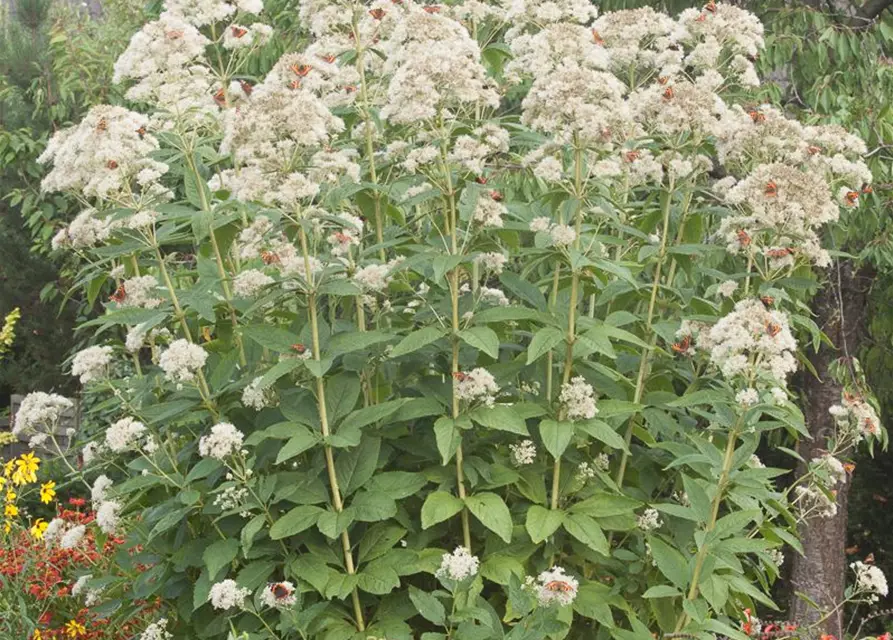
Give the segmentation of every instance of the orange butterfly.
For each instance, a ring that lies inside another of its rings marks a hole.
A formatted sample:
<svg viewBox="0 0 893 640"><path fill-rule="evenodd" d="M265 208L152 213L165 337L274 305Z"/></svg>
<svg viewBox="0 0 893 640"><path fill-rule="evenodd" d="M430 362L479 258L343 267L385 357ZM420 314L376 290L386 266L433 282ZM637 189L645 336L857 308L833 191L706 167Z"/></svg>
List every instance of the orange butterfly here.
<svg viewBox="0 0 893 640"><path fill-rule="evenodd" d="M781 326L773 322L769 322L766 326L766 332L770 337L774 337L781 332Z"/></svg>
<svg viewBox="0 0 893 640"><path fill-rule="evenodd" d="M231 32L234 37L238 39L244 37L249 31L245 28L237 26L231 26Z"/></svg>
<svg viewBox="0 0 893 640"><path fill-rule="evenodd" d="M765 187L764 194L768 197L773 197L777 196L777 184L773 181L769 181Z"/></svg>
<svg viewBox="0 0 893 640"><path fill-rule="evenodd" d="M123 302L126 298L126 294L125 285L121 283L117 288L115 292L110 296L110 300L119 303Z"/></svg>

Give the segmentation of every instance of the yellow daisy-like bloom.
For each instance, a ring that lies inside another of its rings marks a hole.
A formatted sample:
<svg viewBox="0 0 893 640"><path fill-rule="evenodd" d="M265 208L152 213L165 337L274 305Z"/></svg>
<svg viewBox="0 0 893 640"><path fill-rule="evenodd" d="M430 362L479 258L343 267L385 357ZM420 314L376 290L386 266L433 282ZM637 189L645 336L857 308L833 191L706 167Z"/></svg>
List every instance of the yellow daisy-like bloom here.
<svg viewBox="0 0 893 640"><path fill-rule="evenodd" d="M8 534L11 530L11 522L7 519L4 524L4 533Z"/></svg>
<svg viewBox="0 0 893 640"><path fill-rule="evenodd" d="M43 484L40 489L40 499L42 503L47 504L53 501L56 494L54 488L57 484L53 481L50 481Z"/></svg>
<svg viewBox="0 0 893 640"><path fill-rule="evenodd" d="M41 518L40 518L35 521L30 529L30 533L33 538L37 540L42 540L45 532L48 527L48 523Z"/></svg>
<svg viewBox="0 0 893 640"><path fill-rule="evenodd" d="M39 468L40 459L36 457L33 453L27 453L20 456L15 462L16 469L13 473L12 478L14 484L19 485L37 482L36 472Z"/></svg>
<svg viewBox="0 0 893 640"><path fill-rule="evenodd" d="M39 629L35 629L32 635L32 640L42 640L42 634L40 630Z"/></svg>
<svg viewBox="0 0 893 640"><path fill-rule="evenodd" d="M75 620L70 620L65 626L66 631L67 635L71 638L75 638L82 635L86 635L86 630L85 626Z"/></svg>
<svg viewBox="0 0 893 640"><path fill-rule="evenodd" d="M14 470L15 464L15 460L10 460L4 463L4 470L3 474L5 478L9 478Z"/></svg>
<svg viewBox="0 0 893 640"><path fill-rule="evenodd" d="M14 502L17 497L17 495L14 490L10 489L8 491L7 489L5 501L8 502Z"/></svg>
<svg viewBox="0 0 893 640"><path fill-rule="evenodd" d="M5 505L4 511L4 515L8 517L15 517L19 515L19 510L17 506L13 504L9 503Z"/></svg>

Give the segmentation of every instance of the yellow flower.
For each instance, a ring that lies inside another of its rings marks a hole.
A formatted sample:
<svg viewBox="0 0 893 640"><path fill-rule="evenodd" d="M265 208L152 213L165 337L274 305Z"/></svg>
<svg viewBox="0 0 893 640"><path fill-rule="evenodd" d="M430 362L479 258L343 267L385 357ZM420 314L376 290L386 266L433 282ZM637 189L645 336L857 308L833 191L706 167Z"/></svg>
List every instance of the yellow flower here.
<svg viewBox="0 0 893 640"><path fill-rule="evenodd" d="M6 491L6 502L14 502L17 497L17 495L14 490L10 489Z"/></svg>
<svg viewBox="0 0 893 640"><path fill-rule="evenodd" d="M18 507L15 504L7 503L4 510L4 515L8 517L16 517L19 513Z"/></svg>
<svg viewBox="0 0 893 640"><path fill-rule="evenodd" d="M11 475L14 468L15 462L14 460L10 460L4 463L4 477L8 479Z"/></svg>
<svg viewBox="0 0 893 640"><path fill-rule="evenodd" d="M75 638L81 635L86 635L86 630L85 626L75 620L70 620L65 626L66 631L67 635L71 638Z"/></svg>
<svg viewBox="0 0 893 640"><path fill-rule="evenodd" d="M39 629L35 629L32 635L32 640L42 640L42 635L40 630Z"/></svg>
<svg viewBox="0 0 893 640"><path fill-rule="evenodd" d="M34 539L39 540L43 539L45 531L48 527L48 523L41 518L40 518L35 521L30 530L31 535Z"/></svg>
<svg viewBox="0 0 893 640"><path fill-rule="evenodd" d="M11 530L11 522L7 519L4 524L4 533L8 534Z"/></svg>
<svg viewBox="0 0 893 640"><path fill-rule="evenodd" d="M33 453L27 453L21 455L15 462L16 467L12 479L14 484L20 485L37 482L36 472L39 468L40 459L36 457Z"/></svg>
<svg viewBox="0 0 893 640"><path fill-rule="evenodd" d="M54 498L56 494L54 488L57 484L53 481L50 481L43 484L40 489L40 499L42 503L47 504L51 502Z"/></svg>

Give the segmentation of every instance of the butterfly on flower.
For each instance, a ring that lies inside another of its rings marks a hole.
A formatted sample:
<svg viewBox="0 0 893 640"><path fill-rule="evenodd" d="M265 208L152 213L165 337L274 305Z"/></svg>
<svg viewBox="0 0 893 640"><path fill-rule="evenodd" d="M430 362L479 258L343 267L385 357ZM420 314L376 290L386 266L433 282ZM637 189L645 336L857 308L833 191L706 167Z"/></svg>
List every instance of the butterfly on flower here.
<svg viewBox="0 0 893 640"><path fill-rule="evenodd" d="M114 160L109 160L106 165L108 169L113 170L119 167L118 163Z"/></svg>
<svg viewBox="0 0 893 640"><path fill-rule="evenodd" d="M691 336L686 336L680 341L672 344L671 348L675 353L684 354L688 352L691 346Z"/></svg>
<svg viewBox="0 0 893 640"><path fill-rule="evenodd" d="M704 10L710 13L716 13L717 9L717 6L715 0L711 0L704 6Z"/></svg>
<svg viewBox="0 0 893 640"><path fill-rule="evenodd" d="M769 181L765 186L764 195L768 197L776 197L778 192L777 185L775 181Z"/></svg>
<svg viewBox="0 0 893 640"><path fill-rule="evenodd" d="M862 194L869 194L873 193L873 190L871 186L867 184L864 184L861 190Z"/></svg>
<svg viewBox="0 0 893 640"><path fill-rule="evenodd" d="M123 302L126 298L126 294L125 285L121 283L117 288L115 292L110 296L110 300L119 303Z"/></svg>
<svg viewBox="0 0 893 640"><path fill-rule="evenodd" d="M500 192L496 190L492 190L489 194L490 198L496 202L501 202L504 198L503 194Z"/></svg>
<svg viewBox="0 0 893 640"><path fill-rule="evenodd" d="M779 248L766 250L766 255L771 258L778 259L785 257L794 253L794 249L789 247L785 248Z"/></svg>
<svg viewBox="0 0 893 640"><path fill-rule="evenodd" d="M147 131L146 127L142 126L138 128L136 132L141 139L146 135Z"/></svg>
<svg viewBox="0 0 893 640"><path fill-rule="evenodd" d="M474 179L477 183L482 185L487 183L487 179L483 176L479 176Z"/></svg>
<svg viewBox="0 0 893 640"><path fill-rule="evenodd" d="M855 191L848 191L845 195L845 199L846 203L850 206L854 206L858 204L859 193Z"/></svg>
<svg viewBox="0 0 893 640"><path fill-rule="evenodd" d="M300 343L296 343L291 345L291 350L299 354L303 354L306 350L306 346L304 344Z"/></svg>
<svg viewBox="0 0 893 640"><path fill-rule="evenodd" d="M101 117L96 126L96 131L99 132L106 131L108 127L108 124L106 119Z"/></svg>
<svg viewBox="0 0 893 640"><path fill-rule="evenodd" d="M737 231L736 236L737 234L737 239L739 243L742 247L746 247L750 245L752 240L748 233L742 229Z"/></svg>
<svg viewBox="0 0 893 640"><path fill-rule="evenodd" d="M270 588L271 592L277 600L281 600L288 597L292 594L292 590L286 584L282 583L275 583Z"/></svg>
<svg viewBox="0 0 893 640"><path fill-rule="evenodd" d="M772 306L775 302L775 298L771 296L761 296L760 299L763 304L768 307Z"/></svg>
<svg viewBox="0 0 893 640"><path fill-rule="evenodd" d="M747 112L753 122L757 124L765 122L766 118L764 113L756 109L752 109Z"/></svg>
<svg viewBox="0 0 893 640"><path fill-rule="evenodd" d="M376 8L369 11L369 13L373 19L378 20L382 20L387 12L380 8Z"/></svg>
<svg viewBox="0 0 893 640"><path fill-rule="evenodd" d="M321 59L325 62L331 64L335 62L337 58L333 55L326 55L324 56L320 56L320 60Z"/></svg>
<svg viewBox="0 0 893 640"><path fill-rule="evenodd" d="M675 95L673 88L668 86L664 91L663 90L662 96L664 100L669 101L673 99Z"/></svg>
<svg viewBox="0 0 893 640"><path fill-rule="evenodd" d="M253 90L253 86L248 82L244 80L238 80L240 87L246 96L250 96Z"/></svg>
<svg viewBox="0 0 893 640"><path fill-rule="evenodd" d="M560 580L554 580L545 584L544 587L547 590L555 592L565 592L565 593L574 591L574 587L568 583Z"/></svg>
<svg viewBox="0 0 893 640"><path fill-rule="evenodd" d="M458 371L452 374L453 378L457 381L461 382L467 379L468 375L462 372Z"/></svg>
<svg viewBox="0 0 893 640"><path fill-rule="evenodd" d="M641 156L640 151L636 150L629 150L624 154L624 158L625 162L630 163L634 162L636 160Z"/></svg>
<svg viewBox="0 0 893 640"><path fill-rule="evenodd" d="M773 322L769 322L766 326L766 332L770 337L774 337L778 335L781 331L781 326Z"/></svg>
<svg viewBox="0 0 893 640"><path fill-rule="evenodd" d="M214 94L213 99L218 105L222 107L226 105L226 94L223 88L221 88Z"/></svg>
<svg viewBox="0 0 893 640"><path fill-rule="evenodd" d="M245 36L249 32L246 28L238 26L231 26L231 33L235 38L239 39Z"/></svg>
<svg viewBox="0 0 893 640"><path fill-rule="evenodd" d="M311 65L295 63L289 67L292 72L296 75L300 77L305 77L309 74L313 67Z"/></svg>
<svg viewBox="0 0 893 640"><path fill-rule="evenodd" d="M425 11L430 14L432 14L439 13L441 9L439 5L429 5L424 7L423 6L424 12Z"/></svg>
<svg viewBox="0 0 893 640"><path fill-rule="evenodd" d="M603 46L605 43L604 39L600 35L596 28L591 30L593 41L596 45Z"/></svg>
<svg viewBox="0 0 893 640"><path fill-rule="evenodd" d="M263 251L261 254L262 261L267 265L280 263L280 258L276 253L269 251Z"/></svg>
<svg viewBox="0 0 893 640"><path fill-rule="evenodd" d="M815 155L821 152L822 151L821 147L814 145L809 145L807 148L807 153L811 156Z"/></svg>

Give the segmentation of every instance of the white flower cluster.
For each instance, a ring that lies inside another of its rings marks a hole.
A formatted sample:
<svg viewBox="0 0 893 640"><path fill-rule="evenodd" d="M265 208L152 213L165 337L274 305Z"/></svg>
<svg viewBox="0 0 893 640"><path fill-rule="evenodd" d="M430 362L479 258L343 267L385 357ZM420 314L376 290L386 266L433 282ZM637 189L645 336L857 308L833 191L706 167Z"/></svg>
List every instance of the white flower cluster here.
<svg viewBox="0 0 893 640"><path fill-rule="evenodd" d="M474 260L486 270L496 274L501 274L505 265L508 260L507 256L501 252L486 252L478 255Z"/></svg>
<svg viewBox="0 0 893 640"><path fill-rule="evenodd" d="M502 196L496 192L481 193L477 199L472 216L473 220L485 228L502 228L504 225L503 217L507 214L508 210L502 202Z"/></svg>
<svg viewBox="0 0 893 640"><path fill-rule="evenodd" d="M858 395L845 392L842 397L841 404L834 405L829 408L829 412L833 417L842 437L858 442L865 438L879 435L881 422L876 411L865 399Z"/></svg>
<svg viewBox="0 0 893 640"><path fill-rule="evenodd" d="M146 132L149 122L147 117L121 107L102 105L92 108L78 124L55 133L38 159L43 164L52 163L53 167L42 181L42 189L47 192L62 191L75 191L88 198L108 199L117 197L132 198L135 193L142 193L148 201L168 199L170 193L157 182L167 171L169 166L151 159L150 155L159 148L157 140Z"/></svg>
<svg viewBox="0 0 893 640"><path fill-rule="evenodd" d="M276 404L276 393L274 387L268 387L264 388L261 383L263 377L255 377L243 390L241 400L243 405L258 411Z"/></svg>
<svg viewBox="0 0 893 640"><path fill-rule="evenodd" d="M518 443L509 445L512 461L515 466L523 466L531 464L535 461L537 452L536 446L532 440L526 439Z"/></svg>
<svg viewBox="0 0 893 640"><path fill-rule="evenodd" d="M483 174L485 161L490 157L496 154L509 152L509 132L500 127L490 124L486 124L472 131L472 135L460 135L456 140L448 157L449 161L460 165L470 172L479 175Z"/></svg>
<svg viewBox="0 0 893 640"><path fill-rule="evenodd" d="M120 298L115 298L122 307L133 307L150 309L158 306L164 301L156 295L158 291L158 282L155 276L149 275L132 277L124 281L120 290Z"/></svg>
<svg viewBox="0 0 893 640"><path fill-rule="evenodd" d="M456 396L460 399L470 403L479 402L489 406L494 404L496 395L500 390L493 375L484 368L479 367L467 372L459 372L454 375L454 388Z"/></svg>
<svg viewBox="0 0 893 640"><path fill-rule="evenodd" d="M191 24L198 26L206 25L226 20L238 11L250 14L259 14L263 9L263 2L259 0L236 0L232 3L221 0L165 0L165 9L181 17Z"/></svg>
<svg viewBox="0 0 893 640"><path fill-rule="evenodd" d="M233 281L233 292L237 297L246 298L251 298L257 296L262 290L275 282L273 278L256 269L247 269L236 276Z"/></svg>
<svg viewBox="0 0 893 640"><path fill-rule="evenodd" d="M385 264L372 264L362 267L354 274L353 279L364 291L371 292L383 292L388 286L392 279L392 273L395 267L399 265L402 260L398 258L390 261Z"/></svg>
<svg viewBox="0 0 893 640"><path fill-rule="evenodd" d="M52 433L63 415L74 407L74 402L57 394L50 394L43 392L32 392L24 397L21 404L13 417L12 433L17 436L22 434L35 433Z"/></svg>
<svg viewBox="0 0 893 640"><path fill-rule="evenodd" d="M208 356L207 352L200 346L183 339L178 339L171 343L167 349L162 353L159 359L159 365L165 373L167 379L179 383L193 380L197 371L203 367Z"/></svg>
<svg viewBox="0 0 893 640"><path fill-rule="evenodd" d="M125 417L115 422L106 430L105 437L105 444L112 452L121 453L130 450L139 446L139 442L147 432L146 426L141 422L129 417Z"/></svg>
<svg viewBox="0 0 893 640"><path fill-rule="evenodd" d="M235 454L241 449L244 439L244 434L236 428L233 424L224 422L214 425L211 429L210 435L204 436L199 440L199 451L201 456L214 458L219 460L223 460L228 456Z"/></svg>
<svg viewBox="0 0 893 640"><path fill-rule="evenodd" d="M809 486L799 485L795 487L795 498L793 502L804 516L808 517L816 515L821 518L829 518L835 516L838 511L838 506L835 500L823 491L817 488ZM832 489L831 496L836 495Z"/></svg>
<svg viewBox="0 0 893 640"><path fill-rule="evenodd" d="M260 595L260 602L267 607L279 609L285 609L293 607L298 602L294 585L291 582L285 581L284 582L268 584L263 590Z"/></svg>
<svg viewBox="0 0 893 640"><path fill-rule="evenodd" d="M555 605L562 606L568 606L575 600L579 586L578 580L572 576L568 575L562 567L556 566L539 574L535 580L528 576L525 586L534 592L541 607L547 607Z"/></svg>
<svg viewBox="0 0 893 640"><path fill-rule="evenodd" d="M62 523L61 528L58 525L54 533L59 536L59 548L66 550L73 549L79 546L83 540L86 534L86 525L76 525L69 528L65 526L66 523L60 519L54 519L50 524L58 520ZM50 541L55 538L47 539L46 534L50 531L49 526L45 534L45 539L50 547Z"/></svg>
<svg viewBox="0 0 893 640"><path fill-rule="evenodd" d="M81 384L86 384L95 380L100 380L105 377L108 371L108 367L112 360L112 348L107 346L92 346L77 352L71 362L71 375L80 377Z"/></svg>
<svg viewBox="0 0 893 640"><path fill-rule="evenodd" d="M787 375L796 370L797 364L793 353L798 346L790 330L787 315L780 311L768 309L759 299L746 299L736 303L734 310L719 320L710 330L705 341L703 331L700 336L699 347L703 341L709 343L711 361L727 379L744 378L752 386L757 381L769 382L774 387L785 388Z"/></svg>
<svg viewBox="0 0 893 640"><path fill-rule="evenodd" d="M122 506L118 501L108 500L101 503L96 511L96 523L103 532L107 534L113 534L117 528L119 523L119 512Z"/></svg>
<svg viewBox="0 0 893 640"><path fill-rule="evenodd" d="M173 637L171 633L167 631L167 626L168 622L167 618L161 618L158 620L148 625L140 636L140 640L171 640Z"/></svg>
<svg viewBox="0 0 893 640"><path fill-rule="evenodd" d="M859 594L868 596L869 600L873 602L878 601L879 597L887 597L889 590L886 578L882 570L877 566L866 564L860 561L857 561L850 564L850 568L853 569L856 575L855 587L854 591Z"/></svg>
<svg viewBox="0 0 893 640"><path fill-rule="evenodd" d="M249 492L246 487L241 487L231 486L226 488L215 497L213 504L224 511L228 511L242 508L248 496Z"/></svg>
<svg viewBox="0 0 893 640"><path fill-rule="evenodd" d="M88 588L87 583L93 578L92 574L87 574L78 578L74 585L72 585L70 593L74 597L84 596L84 605L89 608L93 606L99 602L101 594L101 589L96 589Z"/></svg>
<svg viewBox="0 0 893 640"><path fill-rule="evenodd" d="M67 227L62 228L53 238L51 244L53 250L58 250L65 247L70 247L74 249L81 249L92 247L105 241L110 237L112 229L108 221L100 218L96 209L88 208L78 214Z"/></svg>
<svg viewBox="0 0 893 640"><path fill-rule="evenodd" d="M95 479L91 489L91 499L94 504L98 505L106 500L108 490L113 486L113 481L105 475L103 474Z"/></svg>
<svg viewBox="0 0 893 640"><path fill-rule="evenodd" d="M780 268L794 264L796 255L801 254L819 266L826 266L831 263L827 251L821 248L818 232L823 225L838 220L839 206L834 202L829 185L821 173L776 163L759 165L745 178L729 189L725 195L725 202L739 209L740 213L722 219L718 234L725 239L729 251L733 253L747 252L764 255L771 268Z"/></svg>
<svg viewBox="0 0 893 640"><path fill-rule="evenodd" d="M567 418L571 420L588 420L594 418L598 411L596 405L594 388L581 376L576 376L568 383L562 385L559 397L559 401L565 410Z"/></svg>
<svg viewBox="0 0 893 640"><path fill-rule="evenodd" d="M423 7L414 3L407 3L405 17L396 24L390 37L381 45L387 56L384 72L391 75L381 116L395 124L412 124L433 118L445 111L457 111L465 107L477 106L495 108L499 103L499 94L491 86L481 59L480 47L462 24L438 12L425 11Z"/></svg>
<svg viewBox="0 0 893 640"><path fill-rule="evenodd" d="M209 599L214 609L227 610L234 608L243 608L245 599L251 594L249 589L239 587L235 581L231 579L227 579L211 586L209 595Z"/></svg>
<svg viewBox="0 0 893 640"><path fill-rule="evenodd" d="M644 532L649 532L660 528L663 524L658 511L653 508L647 508L637 518L637 527Z"/></svg>
<svg viewBox="0 0 893 640"><path fill-rule="evenodd" d="M846 484L848 476L845 465L838 459L829 453L824 454L811 460L811 466L818 471L823 476L827 476L829 483L829 488L839 484Z"/></svg>
<svg viewBox="0 0 893 640"><path fill-rule="evenodd" d="M460 546L455 549L452 554L448 553L443 554L441 564L435 575L439 577L455 581L462 581L474 576L478 573L480 564L478 558L470 553L468 549Z"/></svg>

